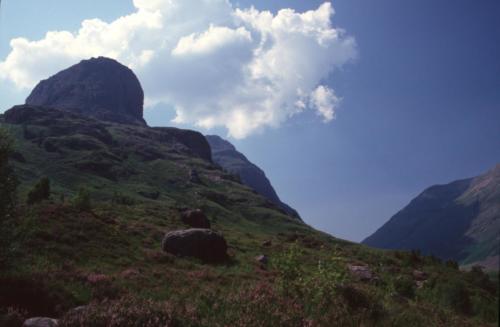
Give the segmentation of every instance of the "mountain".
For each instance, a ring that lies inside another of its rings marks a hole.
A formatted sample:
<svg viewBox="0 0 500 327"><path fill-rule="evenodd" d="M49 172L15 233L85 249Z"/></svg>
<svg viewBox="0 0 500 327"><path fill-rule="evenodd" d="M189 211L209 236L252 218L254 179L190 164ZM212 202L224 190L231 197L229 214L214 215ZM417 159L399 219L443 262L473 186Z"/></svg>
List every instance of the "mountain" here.
<svg viewBox="0 0 500 327"><path fill-rule="evenodd" d="M279 197L262 169L251 162L241 153L237 151L235 147L229 142L216 135L208 135L206 138L210 145L214 162L221 166L225 170L240 177L242 183L248 186L267 199L278 206L288 214L298 219L301 219L297 211L281 201Z"/></svg>
<svg viewBox="0 0 500 327"><path fill-rule="evenodd" d="M498 321L497 286L481 271L464 272L428 257L399 251L383 251L337 239L314 229L284 212L280 207L242 183L241 179L215 164L209 142L199 132L172 128L153 128L141 123L142 114L133 115L119 106L106 108L83 101L80 107L63 107L28 104L17 106L0 115L0 128L11 135L13 148L9 156L0 156L0 165L12 167L19 183L16 209L0 218L0 251L0 326L21 326L26 317L57 317L60 326L332 326L377 326L437 325L458 326L496 326ZM129 95L120 92L113 94L113 82L99 85L99 94L109 94L118 105ZM74 92L62 93L55 87L61 104L73 101ZM52 320L42 318L29 321L25 326L54 325ZM85 77L95 71L91 65L80 73ZM0 142L3 150L10 142ZM52 98L51 90L47 88L47 97Z"/></svg>
<svg viewBox="0 0 500 327"><path fill-rule="evenodd" d="M482 263L487 264L488 268L498 269L500 242L500 164L479 177L455 181L449 184L433 186L425 190L372 235L362 242L367 245L380 248L393 249L418 249L427 254L432 254L444 259L453 259L463 264Z"/></svg>
<svg viewBox="0 0 500 327"><path fill-rule="evenodd" d="M41 81L34 89L25 101L27 105L50 107L78 112L96 117L103 120L125 123L138 123L144 125L143 112L144 93L137 77L129 68L112 59L100 57L83 61L54 75L46 80Z"/></svg>

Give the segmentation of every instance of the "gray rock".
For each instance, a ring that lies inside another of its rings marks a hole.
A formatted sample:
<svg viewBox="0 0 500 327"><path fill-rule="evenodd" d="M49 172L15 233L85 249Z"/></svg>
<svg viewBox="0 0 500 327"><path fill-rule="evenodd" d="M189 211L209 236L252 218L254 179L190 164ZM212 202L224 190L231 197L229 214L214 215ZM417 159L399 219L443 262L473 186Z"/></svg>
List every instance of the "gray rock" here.
<svg viewBox="0 0 500 327"><path fill-rule="evenodd" d="M418 270L414 270L412 274L414 279L421 282L427 280L428 278L428 274L422 271Z"/></svg>
<svg viewBox="0 0 500 327"><path fill-rule="evenodd" d="M23 327L56 327L59 325L58 320L50 318L42 317L34 317L36 318L31 318L26 320L23 324Z"/></svg>
<svg viewBox="0 0 500 327"><path fill-rule="evenodd" d="M136 76L130 69L114 60L108 58L100 57L83 61L39 83L34 89L26 100L25 104L56 108L76 112L104 120L122 123L137 123L145 125L143 118L143 110L144 94L139 81Z"/></svg>
<svg viewBox="0 0 500 327"><path fill-rule="evenodd" d="M357 278L361 281L371 281L377 278L375 276L374 274L368 266L358 265L348 265L348 268L351 274Z"/></svg>
<svg viewBox="0 0 500 327"><path fill-rule="evenodd" d="M68 311L68 314L81 314L85 312L89 307L85 305L83 305L74 308Z"/></svg>
<svg viewBox="0 0 500 327"><path fill-rule="evenodd" d="M259 263L265 265L268 263L268 257L265 255L260 255L255 258L255 260Z"/></svg>
<svg viewBox="0 0 500 327"><path fill-rule="evenodd" d="M194 229L180 230L170 232L165 235L162 242L162 250L169 253L180 256L193 257L197 258L205 262L224 262L227 258L227 243L222 235L209 229Z"/></svg>
<svg viewBox="0 0 500 327"><path fill-rule="evenodd" d="M263 242L262 245L264 247L268 247L272 246L272 242L271 240L267 240Z"/></svg>
<svg viewBox="0 0 500 327"><path fill-rule="evenodd" d="M186 210L181 213L181 218L183 222L193 228L199 228L210 229L211 225L210 222L204 213L199 209L194 209L196 210Z"/></svg>
<svg viewBox="0 0 500 327"><path fill-rule="evenodd" d="M198 171L193 169L194 170L190 170L190 182L193 183L198 184L202 184L202 181L198 173Z"/></svg>

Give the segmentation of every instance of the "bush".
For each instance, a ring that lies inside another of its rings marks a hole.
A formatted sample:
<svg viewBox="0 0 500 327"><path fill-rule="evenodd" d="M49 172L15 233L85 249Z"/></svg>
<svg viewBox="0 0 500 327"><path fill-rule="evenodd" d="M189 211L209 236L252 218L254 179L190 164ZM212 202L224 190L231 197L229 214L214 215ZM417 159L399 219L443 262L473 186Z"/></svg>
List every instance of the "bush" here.
<svg viewBox="0 0 500 327"><path fill-rule="evenodd" d="M19 310L15 308L10 307L5 310L0 310L0 326L7 327L18 327L22 325L26 318L26 312L24 311Z"/></svg>
<svg viewBox="0 0 500 327"><path fill-rule="evenodd" d="M136 204L136 201L131 197L123 194L119 192L114 192L112 199L112 204L126 205L128 206Z"/></svg>
<svg viewBox="0 0 500 327"><path fill-rule="evenodd" d="M33 188L29 193L28 195L27 202L28 205L33 205L33 204L41 202L41 201L49 199L51 191L50 190L50 181L47 177L43 177Z"/></svg>
<svg viewBox="0 0 500 327"><path fill-rule="evenodd" d="M74 197L73 202L74 207L81 211L90 211L92 206L91 205L90 194L88 190L84 188L81 188L76 196Z"/></svg>
<svg viewBox="0 0 500 327"><path fill-rule="evenodd" d="M446 280L441 279L436 286L435 290L440 303L445 306L451 309L460 314L465 314L467 315L472 313L472 306L470 297L470 293L465 282L457 277Z"/></svg>
<svg viewBox="0 0 500 327"><path fill-rule="evenodd" d="M497 286L489 277L483 270L482 266L473 266L469 272L467 272L466 279L475 286L484 290L494 295L497 293Z"/></svg>
<svg viewBox="0 0 500 327"><path fill-rule="evenodd" d="M289 297L303 306L308 317L319 317L323 315L331 308L338 288L343 285L346 278L346 271L339 258L334 253L330 259L325 261L318 261L317 265L311 269L304 269L309 265L303 262L305 258L304 253L298 245L294 244L284 254L277 258L275 265L278 274L277 283L279 291L285 296Z"/></svg>
<svg viewBox="0 0 500 327"><path fill-rule="evenodd" d="M459 265L457 261L451 260L447 260L445 264L446 266L455 270L458 270L459 269Z"/></svg>
<svg viewBox="0 0 500 327"><path fill-rule="evenodd" d="M415 284L412 277L406 275L402 275L395 279L394 284L394 289L399 295L412 299L415 297Z"/></svg>
<svg viewBox="0 0 500 327"><path fill-rule="evenodd" d="M31 316L56 316L62 312L70 308L76 304L76 300L72 294L56 282L50 281L49 276L44 274L28 275L21 275L18 274L10 276L0 276L0 308L7 308L9 307L21 309Z"/></svg>

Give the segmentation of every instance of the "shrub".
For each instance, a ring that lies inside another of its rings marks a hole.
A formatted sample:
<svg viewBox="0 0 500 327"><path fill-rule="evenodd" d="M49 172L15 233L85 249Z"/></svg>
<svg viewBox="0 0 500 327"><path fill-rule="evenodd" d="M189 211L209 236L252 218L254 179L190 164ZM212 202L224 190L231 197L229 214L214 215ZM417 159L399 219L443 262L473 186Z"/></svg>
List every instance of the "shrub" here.
<svg viewBox="0 0 500 327"><path fill-rule="evenodd" d="M28 194L27 203L28 205L32 205L36 203L40 202L44 200L49 199L50 195L50 181L47 177L43 177L33 188Z"/></svg>
<svg viewBox="0 0 500 327"><path fill-rule="evenodd" d="M84 188L81 188L76 196L74 197L73 202L74 207L81 211L90 211L92 206L91 207L91 203L90 194L88 190Z"/></svg>
<svg viewBox="0 0 500 327"><path fill-rule="evenodd" d="M322 261L318 261L317 265L311 269L304 269L309 265L304 263L304 253L297 244L293 244L285 253L276 259L275 266L278 275L277 282L279 291L285 296L290 297L303 306L307 316L312 317L318 317L324 315L326 311L330 310L338 288L346 279L346 270L335 252L329 260Z"/></svg>
<svg viewBox="0 0 500 327"><path fill-rule="evenodd" d="M115 191L112 198L112 203L117 204L131 206L129 205L133 205L137 202L131 197Z"/></svg>
<svg viewBox="0 0 500 327"><path fill-rule="evenodd" d="M394 284L394 290L400 295L411 299L415 297L415 284L412 277L406 275L402 275L395 279Z"/></svg>
<svg viewBox="0 0 500 327"><path fill-rule="evenodd" d="M0 310L0 326L9 327L18 327L22 325L26 318L27 313L24 311L14 308L10 307L5 310Z"/></svg>
<svg viewBox="0 0 500 327"><path fill-rule="evenodd" d="M453 310L458 313L463 314L472 314L472 306L470 297L470 293L465 282L458 277L454 277L446 280L442 279L437 283L435 290L438 299L441 304Z"/></svg>
<svg viewBox="0 0 500 327"><path fill-rule="evenodd" d="M459 269L459 265L457 261L451 260L447 260L445 264L446 266L455 270L458 270Z"/></svg>
<svg viewBox="0 0 500 327"><path fill-rule="evenodd" d="M473 266L469 272L467 272L466 279L471 283L477 287L482 289L492 294L497 294L497 286L489 277L483 270L482 266Z"/></svg>
<svg viewBox="0 0 500 327"><path fill-rule="evenodd" d="M6 308L10 307L22 309L31 316L55 316L68 309L76 304L76 300L72 294L56 282L50 281L50 277L44 274L28 275L21 275L18 274L10 276L0 276L0 308Z"/></svg>

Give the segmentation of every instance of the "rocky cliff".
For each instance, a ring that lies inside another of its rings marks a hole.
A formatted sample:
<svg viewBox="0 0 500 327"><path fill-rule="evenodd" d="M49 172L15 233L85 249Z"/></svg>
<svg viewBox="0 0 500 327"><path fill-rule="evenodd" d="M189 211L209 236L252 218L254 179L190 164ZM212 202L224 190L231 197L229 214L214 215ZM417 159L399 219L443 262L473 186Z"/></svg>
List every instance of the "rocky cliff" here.
<svg viewBox="0 0 500 327"><path fill-rule="evenodd" d="M26 104L69 110L98 118L102 120L125 123L145 124L143 117L143 109L144 93L137 77L130 69L114 60L108 58L100 57L82 61L69 68L64 70L49 78L40 82L34 89L26 100Z"/></svg>

